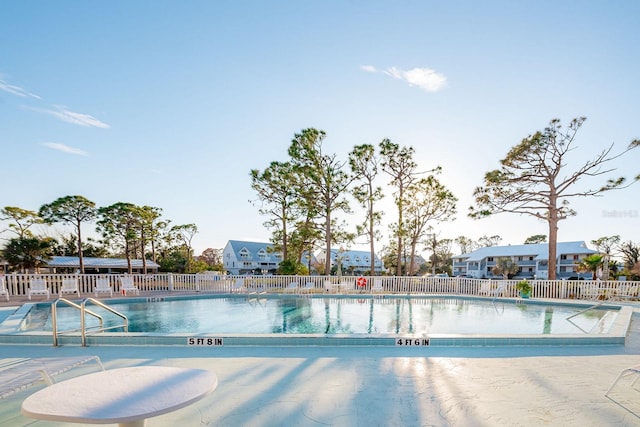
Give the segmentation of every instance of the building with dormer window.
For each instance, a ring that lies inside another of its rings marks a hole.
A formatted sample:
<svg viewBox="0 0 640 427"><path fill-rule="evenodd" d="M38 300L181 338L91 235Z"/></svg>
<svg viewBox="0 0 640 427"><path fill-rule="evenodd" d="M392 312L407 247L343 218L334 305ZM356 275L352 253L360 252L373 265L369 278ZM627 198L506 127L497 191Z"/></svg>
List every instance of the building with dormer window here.
<svg viewBox="0 0 640 427"><path fill-rule="evenodd" d="M341 272L344 274L350 274L357 275L369 272L370 268L371 253L367 251L363 251L347 250L343 251L336 249L331 249L329 261L332 267L337 265L339 261L341 264ZM383 262L374 253L374 267L376 275L383 273L385 271ZM324 265L326 257L324 250L317 255L319 265Z"/></svg>
<svg viewBox="0 0 640 427"><path fill-rule="evenodd" d="M527 278L548 279L548 243L531 244L485 247L475 250L471 252L453 257L453 276L463 275L475 278L493 278L492 268L496 265L498 259L508 257L518 264L519 270L515 277L520 278ZM556 275L557 279L579 278L592 279L592 274L578 271L578 267L585 258L598 252L587 247L584 241L576 241L574 242L562 242L557 244L557 260L556 264L557 268Z"/></svg>
<svg viewBox="0 0 640 427"><path fill-rule="evenodd" d="M233 275L256 274L275 274L282 260L282 253L274 250L272 243L229 240L223 250L223 264L226 271ZM317 264L317 259L313 253L303 252L301 261L313 273Z"/></svg>
<svg viewBox="0 0 640 427"><path fill-rule="evenodd" d="M254 274L274 274L282 260L282 254L273 250L273 246L269 243L229 240L223 250L223 264L226 271L233 275Z"/></svg>

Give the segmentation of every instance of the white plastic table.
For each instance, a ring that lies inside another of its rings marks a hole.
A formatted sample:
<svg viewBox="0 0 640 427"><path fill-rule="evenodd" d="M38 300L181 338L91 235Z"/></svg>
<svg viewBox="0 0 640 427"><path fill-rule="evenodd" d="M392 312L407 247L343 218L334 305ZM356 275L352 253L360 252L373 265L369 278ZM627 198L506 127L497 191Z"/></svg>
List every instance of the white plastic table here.
<svg viewBox="0 0 640 427"><path fill-rule="evenodd" d="M217 387L218 382L216 374L208 370L155 366L141 366L108 370L81 376L54 384L33 394L22 402L22 413L28 417L45 420L92 424L108 424L117 423L122 427L141 427L145 425L146 419L174 411L189 405L203 398Z"/></svg>

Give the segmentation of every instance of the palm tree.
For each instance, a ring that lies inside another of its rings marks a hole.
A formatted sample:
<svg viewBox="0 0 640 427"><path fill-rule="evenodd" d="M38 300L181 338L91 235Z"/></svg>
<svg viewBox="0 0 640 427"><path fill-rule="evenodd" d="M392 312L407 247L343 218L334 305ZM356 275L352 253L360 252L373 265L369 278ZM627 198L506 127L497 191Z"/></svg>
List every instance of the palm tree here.
<svg viewBox="0 0 640 427"><path fill-rule="evenodd" d="M19 267L22 272L31 270L36 271L47 263L51 258L51 254L54 244L53 239L48 238L26 237L21 238L15 238L10 240L3 251L3 256L10 265Z"/></svg>
<svg viewBox="0 0 640 427"><path fill-rule="evenodd" d="M504 279L508 279L514 276L519 272L519 268L518 264L514 262L512 258L508 257L501 257L496 260L496 264L491 270L494 275L502 275Z"/></svg>
<svg viewBox="0 0 640 427"><path fill-rule="evenodd" d="M603 264L604 255L594 254L586 257L578 264L577 270L587 272L592 272L594 279L596 276L598 271Z"/></svg>

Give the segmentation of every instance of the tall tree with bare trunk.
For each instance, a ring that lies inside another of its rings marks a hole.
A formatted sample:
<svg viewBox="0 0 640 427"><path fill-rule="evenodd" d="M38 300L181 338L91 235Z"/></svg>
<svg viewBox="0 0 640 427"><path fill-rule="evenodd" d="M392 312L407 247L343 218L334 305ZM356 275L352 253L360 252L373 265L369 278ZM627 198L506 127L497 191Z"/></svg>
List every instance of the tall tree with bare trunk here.
<svg viewBox="0 0 640 427"><path fill-rule="evenodd" d="M364 220L361 224L357 226L357 236L365 236L369 244L370 256L370 274L375 274L375 241L379 240L381 236L381 232L377 228L380 224L383 212L375 209L376 202L382 199L384 195L382 188L374 184L376 178L378 174L378 166L379 160L376 154L374 146L369 144L355 146L349 156L349 162L352 173L356 176L356 181L352 193L354 197L366 211Z"/></svg>
<svg viewBox="0 0 640 427"><path fill-rule="evenodd" d="M554 281L556 277L558 222L577 214L570 206L570 200L580 197L597 196L611 190L625 188L630 185L623 176L607 180L602 186L586 187L581 185L586 179L605 176L616 170L609 164L640 145L640 140L633 140L626 149L616 154L612 153L613 143L591 159L574 169L568 169L569 154L576 149L574 145L577 133L585 121L584 116L572 120L566 129L562 127L559 119L553 119L545 129L527 137L511 149L501 161L501 168L486 172L484 179L484 185L476 188L473 194L477 206L469 208L469 216L473 218L481 218L500 213L512 213L529 215L547 222L549 251L548 278ZM639 175L634 178L632 183L640 179Z"/></svg>
<svg viewBox="0 0 640 427"><path fill-rule="evenodd" d="M84 274L84 267L81 226L84 223L92 221L96 218L97 214L95 203L82 196L76 195L74 196L67 196L57 199L52 203L43 205L39 210L39 214L48 224L59 222L71 224L75 228L77 239L77 246L80 272Z"/></svg>
<svg viewBox="0 0 640 427"><path fill-rule="evenodd" d="M331 253L331 245L341 239L343 234L335 220L335 216L338 212L351 213L348 201L345 197L345 193L355 178L345 171L345 161L340 161L335 154L329 154L324 151L323 144L326 135L324 131L309 128L295 135L288 150L294 172L298 177L298 193L304 197L304 209L315 214L324 231L323 235L326 256L328 260ZM325 266L325 274L329 276L331 266L328 261Z"/></svg>

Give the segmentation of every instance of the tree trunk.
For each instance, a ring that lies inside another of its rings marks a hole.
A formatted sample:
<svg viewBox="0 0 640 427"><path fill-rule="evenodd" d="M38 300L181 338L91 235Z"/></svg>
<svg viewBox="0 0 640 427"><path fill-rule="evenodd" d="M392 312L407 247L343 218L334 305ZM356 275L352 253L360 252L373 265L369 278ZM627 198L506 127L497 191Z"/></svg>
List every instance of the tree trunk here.
<svg viewBox="0 0 640 427"><path fill-rule="evenodd" d="M79 220L76 225L77 226L78 240L77 245L78 243L78 249L79 265L80 273L83 274L85 273L84 268L83 252L82 247L81 226L81 224Z"/></svg>
<svg viewBox="0 0 640 427"><path fill-rule="evenodd" d="M127 262L127 268L128 274L132 274L132 264L130 250L129 242L127 241L125 241L125 254Z"/></svg>
<svg viewBox="0 0 640 427"><path fill-rule="evenodd" d="M416 242L412 239L411 245L410 258L408 272L407 276L412 276L414 273L414 265Z"/></svg>
<svg viewBox="0 0 640 427"><path fill-rule="evenodd" d="M372 240L370 243L370 274L373 275L371 276L376 275L375 266L375 259L374 244Z"/></svg>
<svg viewBox="0 0 640 427"><path fill-rule="evenodd" d="M368 206L369 212L368 216L369 218L369 229L370 251L370 272L371 276L376 275L375 268L375 254L374 250L375 250L374 244L375 236L375 228L373 206L373 201L370 197L369 202L369 208ZM369 184L369 194L372 194L371 184Z"/></svg>
<svg viewBox="0 0 640 427"><path fill-rule="evenodd" d="M403 251L402 244L403 240L402 235L404 226L403 223L403 187L402 182L399 183L398 208L398 214L399 212L398 221L398 227L397 231L398 235L397 245L398 243L397 251L398 249L397 264L396 275L401 277L402 273L402 255Z"/></svg>
<svg viewBox="0 0 640 427"><path fill-rule="evenodd" d="M548 268L548 280L556 280L557 260L557 246L558 224L557 211L554 209L550 209L548 223L549 227Z"/></svg>
<svg viewBox="0 0 640 427"><path fill-rule="evenodd" d="M152 238L151 243L152 256L152 260L154 263L157 262L156 251L155 242L155 238Z"/></svg>
<svg viewBox="0 0 640 427"><path fill-rule="evenodd" d="M331 242L331 216L328 210L326 214L325 231L325 244L326 256L325 271L325 275L328 276L331 274Z"/></svg>
<svg viewBox="0 0 640 427"><path fill-rule="evenodd" d="M288 259L288 241L287 218L287 213L285 208L283 206L281 213L282 221L281 219L282 227L282 259L284 260Z"/></svg>

